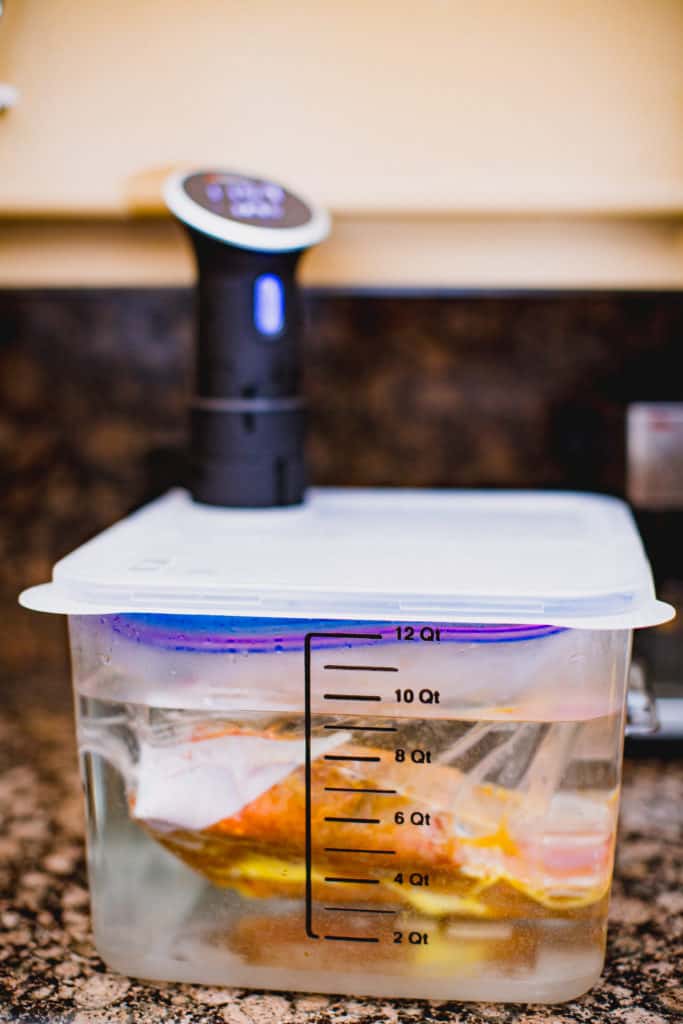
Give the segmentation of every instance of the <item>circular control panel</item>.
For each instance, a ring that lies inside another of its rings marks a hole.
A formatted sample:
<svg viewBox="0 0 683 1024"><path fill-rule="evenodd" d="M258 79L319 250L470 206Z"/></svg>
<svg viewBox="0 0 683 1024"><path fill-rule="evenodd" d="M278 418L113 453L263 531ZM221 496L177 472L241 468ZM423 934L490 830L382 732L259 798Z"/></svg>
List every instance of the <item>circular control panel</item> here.
<svg viewBox="0 0 683 1024"><path fill-rule="evenodd" d="M171 211L187 226L216 239L246 249L269 252L286 252L305 248L322 240L329 232L329 217L325 211L302 199L280 184L269 180L228 171L216 170L177 174L168 179L164 191L165 200Z"/></svg>

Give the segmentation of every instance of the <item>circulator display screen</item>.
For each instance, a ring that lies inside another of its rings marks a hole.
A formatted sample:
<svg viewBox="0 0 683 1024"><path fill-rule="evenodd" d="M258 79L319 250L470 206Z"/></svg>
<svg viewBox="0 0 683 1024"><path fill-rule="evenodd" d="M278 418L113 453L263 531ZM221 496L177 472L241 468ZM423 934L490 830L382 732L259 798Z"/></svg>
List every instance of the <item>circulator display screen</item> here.
<svg viewBox="0 0 683 1024"><path fill-rule="evenodd" d="M241 223L260 227L279 228L292 228L299 227L309 222L312 216L308 206L294 195L276 183L229 173L197 173L185 179L183 188L188 197L203 208L221 217Z"/></svg>

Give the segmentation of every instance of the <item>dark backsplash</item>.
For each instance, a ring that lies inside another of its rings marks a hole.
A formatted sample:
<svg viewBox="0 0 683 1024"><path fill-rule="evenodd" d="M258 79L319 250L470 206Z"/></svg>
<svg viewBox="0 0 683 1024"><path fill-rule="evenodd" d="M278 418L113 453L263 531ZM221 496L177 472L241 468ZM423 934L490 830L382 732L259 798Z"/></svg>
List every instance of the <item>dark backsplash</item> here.
<svg viewBox="0 0 683 1024"><path fill-rule="evenodd" d="M315 291L308 294L309 329L305 347L306 389L311 409L309 457L312 481L323 484L427 486L568 487L624 493L624 416L631 400L683 399L677 355L683 340L683 295L675 293L386 294ZM192 296L186 289L0 291L0 450L2 461L2 507L0 532L4 570L0 604L11 641L0 658L17 665L38 664L63 651L62 627L15 608L15 594L22 587L48 578L54 560L134 507L181 481L184 473L185 405L191 370Z"/></svg>

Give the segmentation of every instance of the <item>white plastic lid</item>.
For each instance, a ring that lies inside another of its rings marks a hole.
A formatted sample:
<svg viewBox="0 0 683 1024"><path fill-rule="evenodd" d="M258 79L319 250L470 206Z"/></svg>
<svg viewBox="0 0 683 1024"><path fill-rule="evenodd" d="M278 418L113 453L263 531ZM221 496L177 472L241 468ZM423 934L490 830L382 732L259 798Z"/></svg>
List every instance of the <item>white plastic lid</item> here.
<svg viewBox="0 0 683 1024"><path fill-rule="evenodd" d="M628 506L616 499L576 493L334 489L312 489L304 505L286 509L228 510L194 503L184 491L174 491L120 522L60 561L54 568L53 582L24 591L19 601L26 607L47 612L74 614L147 613L413 621L545 624L596 629L627 629L660 624L675 615L671 606L656 600L650 568Z"/></svg>

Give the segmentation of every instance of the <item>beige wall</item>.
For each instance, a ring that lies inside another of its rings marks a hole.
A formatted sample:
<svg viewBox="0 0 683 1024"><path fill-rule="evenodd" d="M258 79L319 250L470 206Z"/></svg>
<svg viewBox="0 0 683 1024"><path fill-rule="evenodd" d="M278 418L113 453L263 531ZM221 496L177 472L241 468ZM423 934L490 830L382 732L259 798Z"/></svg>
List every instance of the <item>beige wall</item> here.
<svg viewBox="0 0 683 1024"><path fill-rule="evenodd" d="M683 0L192 0L10 0L0 28L0 78L20 87L20 104L0 120L0 217L89 217L93 222L84 230L64 223L41 227L0 222L0 284L15 275L31 284L52 272L40 248L59 250L75 282L94 271L81 254L96 242L104 281L138 259L140 280L163 271L170 280L189 275L189 266L173 232L132 221L123 229L105 228L101 219L161 213L154 170L188 162L227 165L270 173L327 203L338 216L338 233L308 265L313 280L400 283L612 283L678 286L683 282L683 58Z"/></svg>

